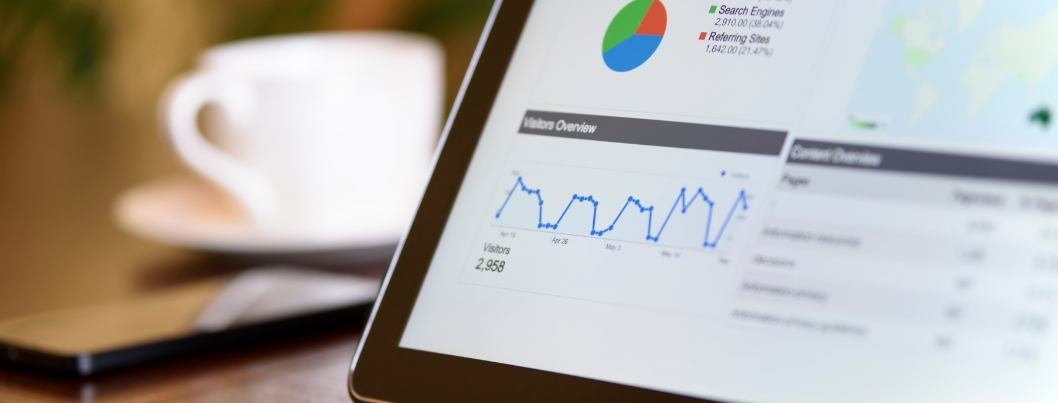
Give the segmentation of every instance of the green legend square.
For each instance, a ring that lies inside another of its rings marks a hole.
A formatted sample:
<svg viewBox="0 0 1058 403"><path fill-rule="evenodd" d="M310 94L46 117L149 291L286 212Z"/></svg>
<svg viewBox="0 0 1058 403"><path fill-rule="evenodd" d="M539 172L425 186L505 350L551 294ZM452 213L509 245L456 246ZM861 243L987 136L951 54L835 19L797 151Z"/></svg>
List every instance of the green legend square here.
<svg viewBox="0 0 1058 403"><path fill-rule="evenodd" d="M712 5L709 10L710 15L711 14L715 14L717 10L717 5Z"/></svg>

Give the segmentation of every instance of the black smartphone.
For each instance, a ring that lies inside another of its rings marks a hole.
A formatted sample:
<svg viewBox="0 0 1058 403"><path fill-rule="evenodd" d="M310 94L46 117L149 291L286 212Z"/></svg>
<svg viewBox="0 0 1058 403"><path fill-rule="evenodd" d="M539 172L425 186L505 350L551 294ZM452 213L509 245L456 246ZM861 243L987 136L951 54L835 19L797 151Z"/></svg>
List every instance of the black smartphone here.
<svg viewBox="0 0 1058 403"><path fill-rule="evenodd" d="M82 376L169 357L288 337L296 334L359 325L365 321L378 288L378 279L285 267L252 269L231 277L200 282L124 300L41 313L0 322L0 362L20 368Z"/></svg>

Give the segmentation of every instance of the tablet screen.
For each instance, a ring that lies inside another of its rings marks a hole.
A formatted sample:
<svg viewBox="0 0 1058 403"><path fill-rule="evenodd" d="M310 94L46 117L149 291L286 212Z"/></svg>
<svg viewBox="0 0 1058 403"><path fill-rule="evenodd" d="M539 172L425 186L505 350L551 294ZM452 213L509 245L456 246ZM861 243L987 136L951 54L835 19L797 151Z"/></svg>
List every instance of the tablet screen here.
<svg viewBox="0 0 1058 403"><path fill-rule="evenodd" d="M1049 1L920 0L862 1L747 0L717 1L644 0L552 1L535 4L498 94L400 342L400 347L507 364L703 398L759 402L1058 401L1058 350L1053 323L1058 302L1058 126L1052 119L1058 100L1058 5Z"/></svg>

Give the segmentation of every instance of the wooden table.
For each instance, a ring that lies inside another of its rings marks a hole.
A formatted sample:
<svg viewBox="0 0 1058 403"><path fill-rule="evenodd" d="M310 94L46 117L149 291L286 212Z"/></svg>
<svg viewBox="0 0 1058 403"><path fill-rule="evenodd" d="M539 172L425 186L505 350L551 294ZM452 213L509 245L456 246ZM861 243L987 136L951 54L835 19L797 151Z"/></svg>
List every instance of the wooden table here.
<svg viewBox="0 0 1058 403"><path fill-rule="evenodd" d="M103 375L86 379L51 378L0 370L0 401L5 402L184 402L350 402L345 386L348 366L359 335L358 331L346 331L311 336L234 351L191 357Z"/></svg>
<svg viewBox="0 0 1058 403"><path fill-rule="evenodd" d="M104 120L93 114L66 120L50 118L54 106L29 99L8 105L0 122L0 224L0 321L52 309L82 306L133 297L230 274L256 263L226 259L141 240L119 229L112 219L113 200L123 191L135 185L181 172L181 168L156 134L146 129L127 126L127 119ZM43 401L135 401L256 402L349 401L345 388L346 371L359 336L359 323L352 323L345 329L323 334L309 334L273 343L159 362L86 379L66 378L0 369L0 402ZM384 264L336 265L333 269L378 275Z"/></svg>
<svg viewBox="0 0 1058 403"><path fill-rule="evenodd" d="M278 402L349 402L345 386L349 363L360 335L360 323L353 323L340 328L247 347L168 360L85 378L67 377L0 368L0 402L53 402L67 401L100 402L119 401L152 402L188 401L199 402L273 401ZM116 242L127 244L130 249L123 257L130 260L123 265L102 265L91 259L75 255L56 259L70 263L34 267L35 271L0 269L0 309L6 318L58 307L92 303L164 290L171 287L224 276L253 264L177 251L131 239ZM357 273L381 274L383 265L377 263L352 267ZM95 280L62 281L62 275L69 272L72 278L87 275L79 271L95 274ZM115 242L107 239L95 238L100 242ZM134 260L152 263L135 265ZM30 290L14 290L20 287Z"/></svg>
<svg viewBox="0 0 1058 403"><path fill-rule="evenodd" d="M0 369L0 402L108 402L112 401L155 402L189 401L198 402L349 402L345 387L348 367L360 335L360 323L352 322L347 326L315 333L307 333L283 340L165 360L85 378L70 377L28 372L8 368ZM228 274L238 265L223 259L201 257L184 259L185 266L144 266L140 271L118 272L112 280L124 280L138 285L140 293L158 292L172 286ZM28 283L42 290L77 292L76 283L61 282L50 286L44 282ZM50 306L49 292L42 292L38 298L28 300L21 306L28 312L33 312L33 306ZM361 267L355 269L361 273L381 274L381 266ZM79 296L87 302L93 301L94 292L89 288ZM13 309L12 299L0 295L5 308ZM0 271L9 278L15 277L12 272ZM127 293L135 294L137 288L131 287ZM186 265L188 260L199 265ZM113 292L114 297L125 293Z"/></svg>

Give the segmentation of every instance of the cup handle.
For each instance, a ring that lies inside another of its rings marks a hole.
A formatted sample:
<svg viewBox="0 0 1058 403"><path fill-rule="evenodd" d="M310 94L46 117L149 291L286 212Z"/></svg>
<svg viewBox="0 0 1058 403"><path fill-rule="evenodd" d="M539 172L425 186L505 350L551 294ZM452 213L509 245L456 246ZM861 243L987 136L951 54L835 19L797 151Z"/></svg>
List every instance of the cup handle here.
<svg viewBox="0 0 1058 403"><path fill-rule="evenodd" d="M278 202L275 190L265 175L227 153L207 140L198 127L198 116L202 108L209 103L217 105L223 115L237 125L250 119L252 96L231 83L224 82L220 76L206 72L198 72L176 78L163 96L161 107L162 124L177 154L191 169L223 189L241 205L252 221L259 225L266 225L277 216Z"/></svg>

